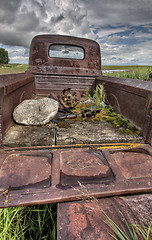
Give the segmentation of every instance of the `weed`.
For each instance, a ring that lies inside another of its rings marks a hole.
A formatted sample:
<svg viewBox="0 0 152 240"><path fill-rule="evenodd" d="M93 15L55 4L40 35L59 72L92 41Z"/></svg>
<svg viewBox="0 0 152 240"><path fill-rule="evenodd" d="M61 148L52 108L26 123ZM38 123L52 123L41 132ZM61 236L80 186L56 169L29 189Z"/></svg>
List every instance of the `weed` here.
<svg viewBox="0 0 152 240"><path fill-rule="evenodd" d="M110 233L109 234L113 239L120 240L151 240L152 238L152 221L147 228L147 226L142 226L138 224L128 224L127 220L126 220L121 212L120 212L123 218L123 220L126 226L127 231L128 229L128 233L123 229L121 229L112 219L107 216L107 214L103 213L105 217L106 221L105 222L110 228L114 233L116 235L114 235Z"/></svg>
<svg viewBox="0 0 152 240"><path fill-rule="evenodd" d="M48 205L31 206L12 208L0 209L0 239L7 240L22 240L26 239L33 240L33 239L50 240L50 239L55 240L56 238L56 219L57 215L56 204L46 204Z"/></svg>
<svg viewBox="0 0 152 240"><path fill-rule="evenodd" d="M93 92L93 96L91 96L89 89L90 88L86 88L86 93L87 99L91 100L93 104L97 106L99 109L105 101L104 90L104 88L102 84L98 84L96 87L96 88Z"/></svg>
<svg viewBox="0 0 152 240"><path fill-rule="evenodd" d="M91 209L93 210L97 210L97 212L99 212L102 217L102 218L105 223L109 228L109 232L108 233L113 239L118 240L152 240L152 222L150 222L148 226L144 225L140 225L137 223L132 223L128 215L128 220L126 220L126 219L121 211L118 211L117 216L121 219L121 223L122 223L121 227L117 225L117 223L112 220L106 213L102 208L100 204L99 203L98 199L91 195L90 194L85 186L80 182L78 182L78 183L81 188L81 190L79 190L84 197L83 199L92 203L92 205ZM108 211L110 212L110 208Z"/></svg>

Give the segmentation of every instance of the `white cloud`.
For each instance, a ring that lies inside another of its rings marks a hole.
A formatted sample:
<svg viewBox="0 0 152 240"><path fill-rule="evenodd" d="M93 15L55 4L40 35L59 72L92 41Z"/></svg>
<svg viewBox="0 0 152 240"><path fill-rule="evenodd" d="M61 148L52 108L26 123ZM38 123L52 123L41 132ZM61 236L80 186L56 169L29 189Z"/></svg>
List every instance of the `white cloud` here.
<svg viewBox="0 0 152 240"><path fill-rule="evenodd" d="M101 44L102 56L102 62L105 64L122 64L133 63L152 64L150 45L146 44L151 44L152 34L152 13L151 15L152 4L151 0L101 0L103 1L95 0L50 0L28 0L24 1L12 0L1 0L0 17L0 26L1 30L0 39L0 43L4 45L8 50L11 61L27 62L28 56L27 50L33 37L39 34L57 34L70 35L95 39Z"/></svg>
<svg viewBox="0 0 152 240"><path fill-rule="evenodd" d="M104 25L109 25L116 26L119 24L126 24L130 23L131 25L146 24L151 24L152 17L151 16L152 1L150 0L134 0L136 1L128 0L103 0L101 1L97 0L91 1L93 0L84 0L86 1L81 0L81 4L82 6L87 8L88 10L88 19L92 24L106 26Z"/></svg>

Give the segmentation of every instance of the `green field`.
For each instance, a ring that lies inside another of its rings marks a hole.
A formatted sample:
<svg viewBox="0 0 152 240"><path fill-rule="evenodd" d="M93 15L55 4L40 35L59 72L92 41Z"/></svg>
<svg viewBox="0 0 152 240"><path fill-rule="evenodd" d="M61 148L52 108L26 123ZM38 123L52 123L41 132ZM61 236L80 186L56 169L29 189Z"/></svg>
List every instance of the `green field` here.
<svg viewBox="0 0 152 240"><path fill-rule="evenodd" d="M130 78L143 80L147 80L149 76L150 72L152 72L152 66L103 66L102 65L103 75L108 76L127 78ZM19 64L15 63L17 64L0 64L0 74L5 74L18 73L25 72L27 69L28 68L28 64ZM106 70L115 70L113 71L120 70L126 70L123 72L111 72L113 73L103 72Z"/></svg>
<svg viewBox="0 0 152 240"><path fill-rule="evenodd" d="M0 64L0 74L9 74L18 73L25 72L27 70L28 66L27 64Z"/></svg>
<svg viewBox="0 0 152 240"><path fill-rule="evenodd" d="M102 66L103 74L103 75L116 77L121 78L127 78L143 80L148 80L148 78L151 71L152 73L152 66ZM111 73L104 72L104 70L115 70L115 71ZM116 70L126 70L123 72L119 71L117 72Z"/></svg>

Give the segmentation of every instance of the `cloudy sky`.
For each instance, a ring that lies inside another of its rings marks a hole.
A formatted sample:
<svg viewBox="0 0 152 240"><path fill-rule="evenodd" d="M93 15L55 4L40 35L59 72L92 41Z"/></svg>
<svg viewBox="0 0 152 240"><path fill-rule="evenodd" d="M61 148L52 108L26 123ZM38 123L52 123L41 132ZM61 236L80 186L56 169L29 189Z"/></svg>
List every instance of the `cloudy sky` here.
<svg viewBox="0 0 152 240"><path fill-rule="evenodd" d="M94 39L100 44L102 56L102 65L152 65L152 0L7 0L0 0L0 47L7 49L12 63L28 63L29 49L31 40L35 35L42 34L59 34L70 35Z"/></svg>

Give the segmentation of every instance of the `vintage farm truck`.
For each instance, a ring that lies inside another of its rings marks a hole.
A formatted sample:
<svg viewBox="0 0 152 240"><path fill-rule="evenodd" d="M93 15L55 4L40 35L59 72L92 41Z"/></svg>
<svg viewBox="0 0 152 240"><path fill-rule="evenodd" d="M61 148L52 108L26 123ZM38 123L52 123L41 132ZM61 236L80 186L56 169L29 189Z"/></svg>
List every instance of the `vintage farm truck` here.
<svg viewBox="0 0 152 240"><path fill-rule="evenodd" d="M111 239L107 232L107 226L100 211L101 209L119 225L124 225L120 211L125 215L127 221L138 221L147 224L152 215L152 128L152 82L103 76L101 69L101 57L99 44L92 40L68 36L50 35L40 35L33 38L30 49L29 66L27 72L18 74L0 75L0 208L14 206L49 203L58 202L58 239ZM13 119L13 112L16 106L26 99L49 97L50 96L56 100L68 89L77 96L79 102L88 87L92 92L98 84L103 84L106 97L106 103L112 106L115 111L129 120L143 134L138 137L131 137L130 135L118 133L103 121L97 123L83 122L73 122L69 128L58 127L56 123L52 122L43 126L25 126L15 123Z"/></svg>

